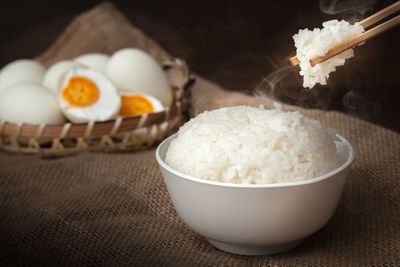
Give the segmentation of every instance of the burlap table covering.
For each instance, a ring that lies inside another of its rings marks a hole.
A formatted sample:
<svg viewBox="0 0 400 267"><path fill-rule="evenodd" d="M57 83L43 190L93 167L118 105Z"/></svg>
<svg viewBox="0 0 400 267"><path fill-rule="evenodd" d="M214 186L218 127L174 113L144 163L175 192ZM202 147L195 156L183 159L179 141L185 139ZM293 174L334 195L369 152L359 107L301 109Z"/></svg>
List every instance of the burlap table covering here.
<svg viewBox="0 0 400 267"><path fill-rule="evenodd" d="M170 201L154 156L154 149L132 153L82 153L78 155L53 159L42 159L36 156L0 153L0 265L49 265L156 266L220 266L252 265L279 266L365 266L400 265L400 134L340 113L315 110L301 110L306 114L320 120L325 124L334 127L354 145L357 155L338 208L329 223L321 230L308 238L296 249L276 255L255 257L234 255L217 250L183 224L179 219ZM110 4L102 4L75 19L50 49L38 58L47 65L58 60L73 57L86 52L99 52L110 53L122 47L133 46L146 50L157 58L168 56L167 52L133 26ZM192 115L208 109L231 105L264 103L269 107L270 101L227 91L198 76L192 91ZM294 109L284 104L284 109Z"/></svg>

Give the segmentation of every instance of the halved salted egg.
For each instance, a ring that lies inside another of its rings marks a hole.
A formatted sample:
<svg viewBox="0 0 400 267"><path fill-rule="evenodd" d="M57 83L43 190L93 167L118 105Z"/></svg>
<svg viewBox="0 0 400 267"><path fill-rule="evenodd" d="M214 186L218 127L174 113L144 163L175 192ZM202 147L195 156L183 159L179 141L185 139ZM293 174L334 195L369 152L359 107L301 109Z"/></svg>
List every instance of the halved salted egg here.
<svg viewBox="0 0 400 267"><path fill-rule="evenodd" d="M163 110L164 108L159 100L149 95L141 94L127 94L121 93L121 106L118 114L125 117L132 116L138 116L147 113L153 113L158 112Z"/></svg>
<svg viewBox="0 0 400 267"><path fill-rule="evenodd" d="M59 106L64 114L70 121L75 123L93 121L103 121L111 119L118 113L121 105L121 99L114 84L103 73L90 69L72 69L65 75L60 91L59 89L58 96Z"/></svg>
<svg viewBox="0 0 400 267"><path fill-rule="evenodd" d="M145 94L130 94L126 92L121 93L121 107L118 113L119 116L127 117L132 116L139 116L148 113L153 113L163 111L164 107L160 101L156 98L152 96ZM149 135L154 136L157 132L157 125L151 125L153 126L139 128L134 130L133 133L136 138L144 138ZM161 130L164 131L168 125L166 122L161 124ZM124 134L120 134L115 137L123 139Z"/></svg>

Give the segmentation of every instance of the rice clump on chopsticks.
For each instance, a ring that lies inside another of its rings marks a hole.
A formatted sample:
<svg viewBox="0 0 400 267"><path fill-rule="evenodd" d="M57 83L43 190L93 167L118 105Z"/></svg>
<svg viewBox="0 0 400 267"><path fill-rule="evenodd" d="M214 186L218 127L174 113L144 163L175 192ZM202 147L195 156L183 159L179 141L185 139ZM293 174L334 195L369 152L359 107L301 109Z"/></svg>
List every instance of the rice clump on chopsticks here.
<svg viewBox="0 0 400 267"><path fill-rule="evenodd" d="M344 65L346 59L353 57L354 53L353 49L349 49L325 61L315 65L314 67L310 64L309 60L316 56L324 56L332 46L350 39L364 32L364 28L357 22L352 25L348 22L344 20L332 20L322 23L323 29L316 28L311 31L307 29L302 29L296 34L293 37L297 51L297 57L300 61L299 65L301 69L300 73L304 78L303 87L313 88L318 83L326 85L330 73L335 71L337 66Z"/></svg>

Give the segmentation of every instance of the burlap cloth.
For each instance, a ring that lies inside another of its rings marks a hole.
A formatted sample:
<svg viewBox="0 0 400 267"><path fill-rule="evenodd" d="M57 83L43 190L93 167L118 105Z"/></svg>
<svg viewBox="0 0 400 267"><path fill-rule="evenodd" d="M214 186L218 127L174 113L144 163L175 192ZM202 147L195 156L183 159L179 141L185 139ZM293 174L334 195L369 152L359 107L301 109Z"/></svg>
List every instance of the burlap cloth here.
<svg viewBox="0 0 400 267"><path fill-rule="evenodd" d="M315 110L302 111L336 129L354 145L357 155L341 201L332 219L323 229L308 238L296 249L276 255L255 257L234 255L217 250L181 222L171 204L154 156L154 149L132 153L83 153L73 156L54 159L42 159L36 156L0 153L0 265L46 265L54 266L65 265L140 266L145 265L156 266L243 265L292 266L296 265L319 266L380 266L385 265L400 266L400 134L340 113ZM148 51L157 58L168 55L165 51L131 24L111 4L103 4L76 18L50 49L38 58L46 64L62 59L73 57L86 52L99 52L110 53L122 47L137 47ZM232 105L265 103L269 106L269 101L226 91L199 76L192 90L192 116L206 109ZM284 106L287 110L293 107Z"/></svg>

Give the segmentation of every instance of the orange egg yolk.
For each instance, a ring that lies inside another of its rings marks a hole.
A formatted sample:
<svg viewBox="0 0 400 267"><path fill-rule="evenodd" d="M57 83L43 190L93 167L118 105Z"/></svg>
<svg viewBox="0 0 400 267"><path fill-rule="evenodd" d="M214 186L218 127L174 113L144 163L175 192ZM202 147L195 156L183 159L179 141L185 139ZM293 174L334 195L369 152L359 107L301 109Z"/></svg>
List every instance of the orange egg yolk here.
<svg viewBox="0 0 400 267"><path fill-rule="evenodd" d="M98 100L99 96L99 90L96 84L90 80L84 77L71 77L67 85L62 91L62 96L65 101L74 107L84 107L89 106L93 104Z"/></svg>
<svg viewBox="0 0 400 267"><path fill-rule="evenodd" d="M141 115L145 113L150 113L154 112L154 107L150 100L142 96L138 95L129 95L131 96L122 95L121 98L121 107L119 111L119 115L124 116L136 116Z"/></svg>

